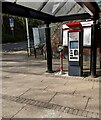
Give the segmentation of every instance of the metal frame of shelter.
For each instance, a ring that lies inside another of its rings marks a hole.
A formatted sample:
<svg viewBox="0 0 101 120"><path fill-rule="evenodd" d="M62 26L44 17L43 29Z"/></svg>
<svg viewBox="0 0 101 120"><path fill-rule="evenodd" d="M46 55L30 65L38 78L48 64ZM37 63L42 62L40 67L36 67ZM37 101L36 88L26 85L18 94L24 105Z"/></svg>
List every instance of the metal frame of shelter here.
<svg viewBox="0 0 101 120"><path fill-rule="evenodd" d="M23 3L17 2L21 0L6 0L2 2L2 13L5 13L13 15L25 17L30 18L36 19L40 20L45 21L46 25L46 39L47 57L47 71L49 72L53 72L52 67L52 52L50 36L50 29L49 24L52 23L68 21L79 20L84 20L89 19L93 20L92 30L91 44L91 75L94 76L96 75L96 37L97 21L99 18L100 9L99 9L98 5L94 0L90 2L89 1L89 0L85 2L78 2L77 0L73 0L75 1L75 5L74 3L69 10L69 11L64 14L60 15L57 13L61 13L61 9L65 6L65 8L68 3L66 3L70 0L66 0L63 2L61 2L61 4L57 5L58 7L55 6L54 11L50 13L49 14L46 10L45 12L45 7L49 7L48 4L49 4L49 0L46 0L43 2L41 4L37 9L34 9L34 7L28 7L28 5L23 5ZM70 14L68 13L71 12L76 5L79 5L80 7L78 11L78 13ZM83 12L84 13L80 12L82 13L79 12L82 8ZM7 2L8 1L10 2ZM38 6L38 3L37 4ZM49 8L48 9L49 11Z"/></svg>

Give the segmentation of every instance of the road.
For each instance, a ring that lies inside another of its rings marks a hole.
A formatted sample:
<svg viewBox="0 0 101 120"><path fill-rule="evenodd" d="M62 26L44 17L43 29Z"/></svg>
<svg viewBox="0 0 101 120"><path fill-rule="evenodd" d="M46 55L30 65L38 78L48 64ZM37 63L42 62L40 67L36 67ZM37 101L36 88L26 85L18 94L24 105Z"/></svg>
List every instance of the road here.
<svg viewBox="0 0 101 120"><path fill-rule="evenodd" d="M22 50L27 50L27 41L23 41L23 42L14 43L10 43L2 44L2 51L4 52L8 52Z"/></svg>

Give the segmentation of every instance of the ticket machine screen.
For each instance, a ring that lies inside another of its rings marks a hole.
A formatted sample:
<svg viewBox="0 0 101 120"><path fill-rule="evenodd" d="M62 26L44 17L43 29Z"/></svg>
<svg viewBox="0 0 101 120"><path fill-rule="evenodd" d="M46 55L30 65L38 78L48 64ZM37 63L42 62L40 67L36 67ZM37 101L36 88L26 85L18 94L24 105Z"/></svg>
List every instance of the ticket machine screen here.
<svg viewBox="0 0 101 120"><path fill-rule="evenodd" d="M78 41L70 41L70 49L78 49Z"/></svg>

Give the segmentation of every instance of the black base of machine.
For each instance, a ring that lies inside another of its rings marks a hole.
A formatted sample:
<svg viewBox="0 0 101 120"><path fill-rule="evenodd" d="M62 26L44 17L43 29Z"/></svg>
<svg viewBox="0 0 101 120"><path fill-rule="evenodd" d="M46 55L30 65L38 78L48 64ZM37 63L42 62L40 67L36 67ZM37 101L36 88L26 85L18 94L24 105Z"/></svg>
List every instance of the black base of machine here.
<svg viewBox="0 0 101 120"><path fill-rule="evenodd" d="M82 76L83 73L80 66L69 66L68 69L69 72L68 73L69 76Z"/></svg>

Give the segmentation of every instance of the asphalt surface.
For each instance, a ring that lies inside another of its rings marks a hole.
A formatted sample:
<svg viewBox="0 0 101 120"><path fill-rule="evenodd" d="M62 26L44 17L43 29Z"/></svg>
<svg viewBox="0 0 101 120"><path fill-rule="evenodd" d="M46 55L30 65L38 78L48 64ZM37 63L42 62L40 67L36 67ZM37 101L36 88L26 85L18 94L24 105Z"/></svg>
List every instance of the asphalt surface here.
<svg viewBox="0 0 101 120"><path fill-rule="evenodd" d="M2 44L2 52L11 52L16 51L27 50L27 41L23 41L23 42L14 43L10 43Z"/></svg>

